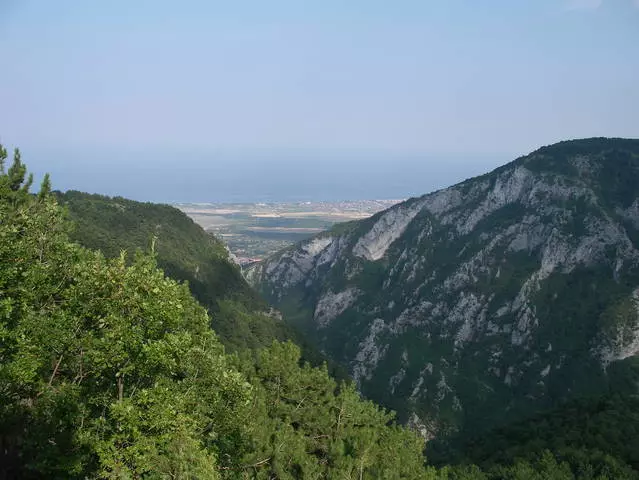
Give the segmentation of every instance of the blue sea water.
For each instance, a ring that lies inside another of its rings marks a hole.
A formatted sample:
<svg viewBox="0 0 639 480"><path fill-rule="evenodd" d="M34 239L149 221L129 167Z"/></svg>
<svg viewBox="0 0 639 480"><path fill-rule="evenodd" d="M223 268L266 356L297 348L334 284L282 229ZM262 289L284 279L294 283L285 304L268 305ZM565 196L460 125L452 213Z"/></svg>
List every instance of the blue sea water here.
<svg viewBox="0 0 639 480"><path fill-rule="evenodd" d="M364 199L395 199L421 195L486 172L508 161L511 157L507 155L446 155L381 152L321 152L317 151L251 152L163 152L108 150L67 151L39 149L23 150L23 159L38 178L46 172L51 172L54 188L60 190L72 189L114 196L118 195L137 200L168 203L181 202L223 202L234 203L359 200Z"/></svg>

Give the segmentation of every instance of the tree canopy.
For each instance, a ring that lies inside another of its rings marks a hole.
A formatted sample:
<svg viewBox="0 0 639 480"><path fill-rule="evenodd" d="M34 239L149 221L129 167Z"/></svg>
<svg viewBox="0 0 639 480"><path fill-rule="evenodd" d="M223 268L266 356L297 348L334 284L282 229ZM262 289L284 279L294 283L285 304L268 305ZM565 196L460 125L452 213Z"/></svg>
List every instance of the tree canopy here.
<svg viewBox="0 0 639 480"><path fill-rule="evenodd" d="M256 355L228 355L211 328L207 311L193 299L187 286L165 276L152 254L138 253L128 261L124 253L112 260L69 241L69 226L45 179L39 195L31 195L26 170L17 153L10 168L0 172L0 307L0 458L5 478L217 478L221 477L298 478L337 477L378 478L381 471L386 478L411 478L424 474L420 441L414 433L392 424L389 414L361 399L352 386L338 385L324 369L300 364L300 350L291 344L276 343Z"/></svg>
<svg viewBox="0 0 639 480"><path fill-rule="evenodd" d="M219 310L207 312L193 297L187 285L167 277L157 264L157 253L118 254L112 258L74 243L69 236L71 225L52 192L47 175L37 195L30 192L32 181L16 150L12 164L6 169L7 151L0 146L0 478L235 479L247 478L268 479L342 478L347 479L588 479L637 478L635 401L578 405L571 416L551 415L515 429L484 437L488 445L470 442L456 466L425 467L422 438L394 422L393 414L362 398L351 383L335 381L325 365L316 368L302 361L301 349L292 343L273 341L270 345L228 353L211 326ZM583 419L590 420L583 435Z"/></svg>

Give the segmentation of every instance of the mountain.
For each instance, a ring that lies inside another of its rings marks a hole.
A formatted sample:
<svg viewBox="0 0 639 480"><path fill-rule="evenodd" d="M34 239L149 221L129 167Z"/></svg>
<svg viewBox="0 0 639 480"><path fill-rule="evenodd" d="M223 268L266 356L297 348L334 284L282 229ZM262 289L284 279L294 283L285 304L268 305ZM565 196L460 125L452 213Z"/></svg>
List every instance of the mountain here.
<svg viewBox="0 0 639 480"><path fill-rule="evenodd" d="M108 258L118 257L123 250L128 252L130 259L136 250L149 251L153 245L159 265L170 278L187 282L192 293L200 303L209 309L213 327L226 347L232 350L251 349L270 345L273 340L300 340L298 334L280 320L278 313L272 311L266 302L247 284L223 243L205 231L180 210L168 205L138 202L119 197L110 197L73 191L62 193L56 192L58 201L67 208L68 214L74 225L71 238L87 248L99 250Z"/></svg>
<svg viewBox="0 0 639 480"><path fill-rule="evenodd" d="M176 259L181 271L221 280L207 298L249 309L261 303L239 278L215 269L202 273L216 259L234 271L219 243L196 228L169 207L71 192L64 211L51 193L47 175L37 196L29 192L32 181L16 149L12 165L5 170L6 151L0 146L0 449L0 479L27 478L231 478L362 478L456 480L552 479L571 480L639 479L637 444L639 428L637 385L639 377L637 358L608 364L607 377L617 394L566 404L559 409L483 434L469 435L427 450L427 456L440 468L424 465L423 438L394 422L394 415L361 398L351 382L335 382L324 365L318 369L302 361L298 346L274 341L267 347L247 351L251 344L238 345L225 338L237 352L228 354L210 324L221 321L242 333L247 325L201 307L184 284L167 277L156 264ZM118 254L119 248L136 249L150 240L154 253ZM76 216L75 243L69 239L69 216ZM101 242L101 251L84 248L76 242ZM250 314L247 323L261 322L254 315Z"/></svg>
<svg viewBox="0 0 639 480"><path fill-rule="evenodd" d="M395 424L392 414L361 398L352 384L336 383L325 367L315 368L300 361L300 350L290 342L274 342L251 355L228 354L210 325L209 313L192 297L186 285L168 277L157 266L157 256L143 253L107 259L101 251L89 250L68 239L69 223L51 192L48 174L36 196L29 191L33 181L16 149L11 167L5 168L6 151L0 144L0 479L118 479L363 478L441 478L436 470L424 467L423 442L415 433ZM121 217L128 223L133 212L172 212L158 208L113 199L128 212ZM130 226L132 235L139 231L134 223ZM185 238L184 258L189 256Z"/></svg>
<svg viewBox="0 0 639 480"><path fill-rule="evenodd" d="M458 458L447 458L457 463L476 464L489 471L496 466L506 464L518 458L533 460L545 450L553 451L556 455L579 469L585 462L610 478L636 478L639 468L639 398L635 395L622 395L616 394L570 401L558 408L485 434L464 439L458 447ZM428 460L438 459L432 450ZM585 478L585 468L581 473ZM614 474L609 470L618 470Z"/></svg>
<svg viewBox="0 0 639 480"><path fill-rule="evenodd" d="M148 252L153 247L158 265L169 277L187 283L192 294L209 311L212 327L228 351L234 352L259 349L270 346L273 341L292 341L301 348L303 359L314 365L320 365L328 360L296 329L282 321L281 314L270 306L244 279L230 252L220 240L205 231L182 211L169 205L135 201L120 197L112 197L75 191L55 192L57 200L64 206L73 225L70 238L87 248L100 251L108 258L116 258L125 250L130 261L137 250ZM336 379L346 379L348 375L343 368L329 361L329 371Z"/></svg>
<svg viewBox="0 0 639 480"><path fill-rule="evenodd" d="M610 388L611 376L636 373L639 340L639 140L596 138L563 142L543 147L490 173L402 203L365 220L345 223L276 255L249 271L249 280L297 327L303 329L329 358L346 365L364 395L397 411L401 419L419 428L426 438L462 430L480 431L526 417L533 412L554 407L571 398L604 393Z"/></svg>

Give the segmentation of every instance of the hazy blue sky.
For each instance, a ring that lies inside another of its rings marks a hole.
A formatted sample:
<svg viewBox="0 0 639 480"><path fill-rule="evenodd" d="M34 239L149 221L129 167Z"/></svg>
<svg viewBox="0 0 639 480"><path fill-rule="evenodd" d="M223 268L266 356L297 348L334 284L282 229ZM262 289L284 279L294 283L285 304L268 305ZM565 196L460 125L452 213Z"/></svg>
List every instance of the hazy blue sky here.
<svg viewBox="0 0 639 480"><path fill-rule="evenodd" d="M27 162L36 172L53 171L55 186L165 201L239 199L396 197L422 193L491 168L539 146L567 138L598 136L639 137L639 0L235 0L231 1L197 0L0 0L0 141L22 147Z"/></svg>

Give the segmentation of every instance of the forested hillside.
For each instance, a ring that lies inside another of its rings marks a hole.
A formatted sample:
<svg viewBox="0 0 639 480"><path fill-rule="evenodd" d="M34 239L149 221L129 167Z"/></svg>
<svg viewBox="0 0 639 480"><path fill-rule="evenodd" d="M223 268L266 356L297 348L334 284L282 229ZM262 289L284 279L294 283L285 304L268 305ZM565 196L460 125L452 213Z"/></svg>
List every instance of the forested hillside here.
<svg viewBox="0 0 639 480"><path fill-rule="evenodd" d="M157 264L158 253L122 253L112 258L74 243L68 235L73 228L51 191L48 176L37 194L30 193L31 181L17 151L10 166L5 169L6 151L0 147L0 478L67 479L102 478L214 479L221 478L305 479L330 478L361 479L591 479L636 478L636 454L631 441L622 441L620 434L636 440L636 402L630 395L607 403L577 407L573 416L555 415L515 429L484 437L488 443L468 443L462 453L443 452L458 465L427 467L423 454L423 438L394 422L392 415L360 397L353 384L335 382L324 367L317 368L301 362L298 346L277 341L248 355L228 353L211 327L211 318L185 285L167 277ZM622 375L622 386L631 393L635 385Z"/></svg>
<svg viewBox="0 0 639 480"><path fill-rule="evenodd" d="M181 211L168 205L137 202L119 197L110 197L73 191L64 193L56 192L57 200L67 208L73 227L70 233L71 239L90 249L99 250L108 258L117 258L123 250L128 252L130 259L137 250L150 251L152 245L160 268L171 278L187 282L192 293L199 302L209 310L213 327L226 347L232 350L253 349L269 345L274 340L293 340L297 343L303 343L301 337L281 320L244 280L237 266L230 260L228 252L221 242L206 232ZM314 359L318 357L307 348L305 352Z"/></svg>
<svg viewBox="0 0 639 480"><path fill-rule="evenodd" d="M68 239L68 227L46 180L37 196L29 193L31 181L18 153L5 173L5 150L0 151L0 266L0 339L0 462L3 478L227 478L360 477L416 478L425 474L419 437L402 428L388 424L391 417L369 402L362 401L351 386L335 384L325 369L300 365L299 349L291 344L275 344L252 357L229 356L210 327L210 318L185 286L164 276L153 256L141 253L109 259L100 252L82 248Z"/></svg>
<svg viewBox="0 0 639 480"><path fill-rule="evenodd" d="M598 397L575 400L547 413L536 415L524 421L513 424L488 433L459 439L454 451L445 452L438 452L431 448L429 457L434 461L461 463L475 463L487 470L517 458L533 459L542 455L547 450L555 452L558 457L569 462L581 476L604 474L611 478L620 478L636 476L639 469L639 397L635 395L625 395L617 393Z"/></svg>
<svg viewBox="0 0 639 480"><path fill-rule="evenodd" d="M364 395L398 412L399 418L416 426L429 438L484 431L560 405L569 399L608 393L617 364L639 354L639 139L592 138L562 142L541 148L491 172L441 190L403 202L371 218L339 226L276 255L255 267L249 274L256 287L332 359L346 365Z"/></svg>

